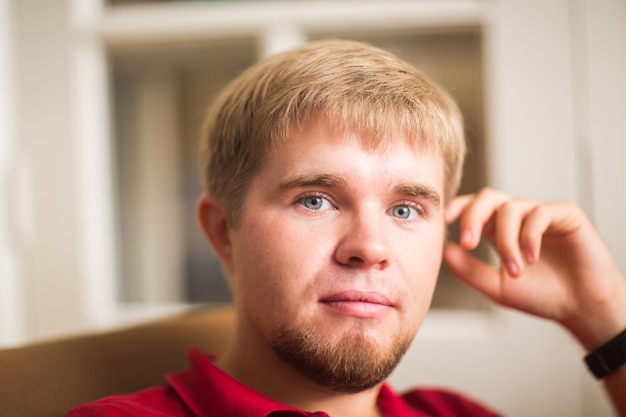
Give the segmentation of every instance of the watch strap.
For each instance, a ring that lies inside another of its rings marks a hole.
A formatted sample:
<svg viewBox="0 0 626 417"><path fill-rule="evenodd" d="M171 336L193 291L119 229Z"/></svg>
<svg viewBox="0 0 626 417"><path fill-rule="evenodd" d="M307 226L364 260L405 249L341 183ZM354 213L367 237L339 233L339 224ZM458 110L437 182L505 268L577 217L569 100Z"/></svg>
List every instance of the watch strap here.
<svg viewBox="0 0 626 417"><path fill-rule="evenodd" d="M585 357L585 361L589 370L593 373L596 378L601 379L613 373L620 367L626 363L626 330L622 332L605 344L595 349Z"/></svg>

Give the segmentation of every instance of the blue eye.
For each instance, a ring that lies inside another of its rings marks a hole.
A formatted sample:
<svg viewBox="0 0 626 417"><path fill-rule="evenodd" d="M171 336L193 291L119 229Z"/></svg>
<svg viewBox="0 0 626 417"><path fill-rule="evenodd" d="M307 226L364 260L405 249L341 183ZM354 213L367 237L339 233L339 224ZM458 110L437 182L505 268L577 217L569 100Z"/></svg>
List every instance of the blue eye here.
<svg viewBox="0 0 626 417"><path fill-rule="evenodd" d="M410 220L416 218L418 214L416 209L407 205L397 205L399 206L394 206L391 210L392 215L397 218L404 220Z"/></svg>
<svg viewBox="0 0 626 417"><path fill-rule="evenodd" d="M302 203L307 209L315 211L326 210L332 209L333 205L325 198L318 196L311 196L305 197L302 201Z"/></svg>

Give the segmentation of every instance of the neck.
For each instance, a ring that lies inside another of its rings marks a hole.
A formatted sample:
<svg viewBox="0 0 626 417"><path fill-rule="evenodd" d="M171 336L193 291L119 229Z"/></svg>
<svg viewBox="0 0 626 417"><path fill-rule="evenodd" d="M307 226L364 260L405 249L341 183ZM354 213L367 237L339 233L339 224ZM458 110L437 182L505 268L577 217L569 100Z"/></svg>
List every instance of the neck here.
<svg viewBox="0 0 626 417"><path fill-rule="evenodd" d="M217 364L223 371L239 381L269 397L286 405L308 412L324 411L330 416L353 417L377 417L381 415L377 405L381 384L358 393L343 393L334 391L319 385L301 375L287 364L280 360L269 347L258 343L249 344L247 340L236 340L232 348L222 355ZM256 346L258 349L247 349L243 346Z"/></svg>

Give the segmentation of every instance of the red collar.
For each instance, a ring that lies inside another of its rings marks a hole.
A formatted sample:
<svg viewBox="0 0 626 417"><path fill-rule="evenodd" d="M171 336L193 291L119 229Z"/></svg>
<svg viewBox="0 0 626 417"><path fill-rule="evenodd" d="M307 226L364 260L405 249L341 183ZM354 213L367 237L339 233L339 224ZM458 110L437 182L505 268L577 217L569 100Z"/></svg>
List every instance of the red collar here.
<svg viewBox="0 0 626 417"><path fill-rule="evenodd" d="M276 401L245 385L231 377L216 366L208 356L196 348L191 348L188 352L191 367L188 371L168 376L167 380L171 386L190 409L199 417L268 417L291 416L314 417L327 417L326 413L320 412L310 413L299 410ZM393 392L387 385L383 385L378 400L378 404L384 416L420 416L414 411L409 409L402 399Z"/></svg>

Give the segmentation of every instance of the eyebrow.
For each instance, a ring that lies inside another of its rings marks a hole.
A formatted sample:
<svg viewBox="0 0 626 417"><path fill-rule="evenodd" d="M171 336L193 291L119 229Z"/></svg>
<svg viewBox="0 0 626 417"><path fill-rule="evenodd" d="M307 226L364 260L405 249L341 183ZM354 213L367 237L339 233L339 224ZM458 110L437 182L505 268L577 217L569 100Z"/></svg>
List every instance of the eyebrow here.
<svg viewBox="0 0 626 417"><path fill-rule="evenodd" d="M276 192L301 187L317 187L340 188L345 186L346 182L343 178L330 174L306 173L298 173L280 182L276 188ZM436 206L440 206L441 198L435 188L425 184L410 182L403 182L395 186L392 186L393 193L400 195L415 197L431 201Z"/></svg>
<svg viewBox="0 0 626 417"><path fill-rule="evenodd" d="M441 201L441 197L435 188L424 184L414 183L403 183L398 185L393 188L394 193L402 195L410 196L428 200L432 202L435 206L439 206Z"/></svg>
<svg viewBox="0 0 626 417"><path fill-rule="evenodd" d="M298 173L277 184L277 190L286 190L301 187L321 186L322 187L342 187L346 184L345 180L337 176L330 174L304 173Z"/></svg>

